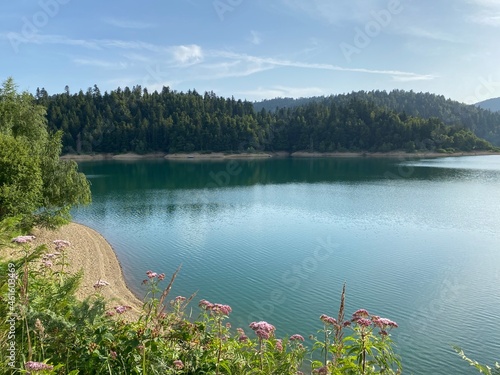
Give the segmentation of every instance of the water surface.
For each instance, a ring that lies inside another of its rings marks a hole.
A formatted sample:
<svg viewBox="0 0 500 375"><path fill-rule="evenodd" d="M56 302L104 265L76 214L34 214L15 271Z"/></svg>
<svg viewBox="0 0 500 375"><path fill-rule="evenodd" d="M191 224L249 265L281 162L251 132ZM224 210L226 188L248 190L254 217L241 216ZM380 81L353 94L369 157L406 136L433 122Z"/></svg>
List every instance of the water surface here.
<svg viewBox="0 0 500 375"><path fill-rule="evenodd" d="M299 333L306 337L322 328L318 317L323 313L336 316L343 282L347 284L346 313L362 308L397 321L400 326L393 334L403 361L405 374L463 374L474 373L452 350L451 345L459 345L472 357L490 364L500 360L500 156L477 156L421 160L356 158L350 159L280 159L221 161L101 161L80 163L80 168L92 181L93 204L74 211L74 219L101 232L116 250L130 288L140 296L145 292L140 285L147 270L171 273L182 263L182 270L175 284L172 297L198 292L195 301L202 299L231 305L233 326L247 327L253 320L266 320L276 326L278 336Z"/></svg>

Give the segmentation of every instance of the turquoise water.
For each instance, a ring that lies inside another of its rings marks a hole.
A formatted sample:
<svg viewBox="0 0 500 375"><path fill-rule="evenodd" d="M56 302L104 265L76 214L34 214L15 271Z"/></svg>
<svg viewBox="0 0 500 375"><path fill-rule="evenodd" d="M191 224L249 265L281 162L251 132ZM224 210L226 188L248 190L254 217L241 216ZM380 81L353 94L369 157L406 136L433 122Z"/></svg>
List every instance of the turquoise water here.
<svg viewBox="0 0 500 375"><path fill-rule="evenodd" d="M197 294L195 301L202 299L232 305L232 327L246 327L253 320L265 320L276 326L278 336L299 333L306 337L322 328L318 317L323 313L336 316L343 282L347 285L346 315L361 307L396 321L400 326L393 334L407 374L465 374L474 373L452 350L452 345L459 345L472 357L491 365L500 358L500 155L420 160L402 159L281 159L218 161L104 161L80 163L80 168L92 182L93 204L74 211L74 219L95 229L104 235L116 250L130 288L139 295L145 292L140 285L147 270L171 273L182 263L182 270L174 285L173 296Z"/></svg>

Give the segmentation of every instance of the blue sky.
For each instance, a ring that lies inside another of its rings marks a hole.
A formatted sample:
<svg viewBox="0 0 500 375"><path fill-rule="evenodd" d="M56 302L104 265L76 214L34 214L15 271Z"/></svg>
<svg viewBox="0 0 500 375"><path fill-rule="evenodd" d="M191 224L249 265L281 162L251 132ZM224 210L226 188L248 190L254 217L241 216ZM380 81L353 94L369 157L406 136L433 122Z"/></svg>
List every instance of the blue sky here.
<svg viewBox="0 0 500 375"><path fill-rule="evenodd" d="M385 90L400 89L436 93L455 100L472 103L500 96L500 0L192 0L147 1L33 0L2 1L0 7L1 81L12 75L21 90L35 91L37 87L43 87L51 94L62 92L67 84L73 93L97 84L103 92L121 87L138 85L159 91L165 85L179 91L195 89L199 92L212 91L221 96L253 100L278 97L297 97L334 94L362 90Z"/></svg>

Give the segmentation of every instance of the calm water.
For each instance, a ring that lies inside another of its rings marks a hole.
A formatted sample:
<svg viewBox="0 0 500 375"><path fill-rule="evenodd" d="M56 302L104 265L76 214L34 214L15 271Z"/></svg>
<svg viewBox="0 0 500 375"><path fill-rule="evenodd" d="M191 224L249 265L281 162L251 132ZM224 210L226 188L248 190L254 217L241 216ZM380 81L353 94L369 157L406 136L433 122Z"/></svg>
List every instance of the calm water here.
<svg viewBox="0 0 500 375"><path fill-rule="evenodd" d="M452 350L451 345L459 345L472 357L491 365L500 355L500 155L420 160L374 159L274 159L247 161L105 161L80 163L80 168L92 181L93 204L74 212L74 219L100 231L116 249L130 288L140 295L144 292L140 285L146 270L171 273L182 263L182 269L171 296L197 294L195 301L202 299L232 305L232 325L246 327L253 320L265 320L277 326L277 336L298 333L308 337L322 327L318 317L324 313L336 316L342 284L347 283L346 316L360 307L397 321L401 327L393 332L407 374L475 374Z"/></svg>

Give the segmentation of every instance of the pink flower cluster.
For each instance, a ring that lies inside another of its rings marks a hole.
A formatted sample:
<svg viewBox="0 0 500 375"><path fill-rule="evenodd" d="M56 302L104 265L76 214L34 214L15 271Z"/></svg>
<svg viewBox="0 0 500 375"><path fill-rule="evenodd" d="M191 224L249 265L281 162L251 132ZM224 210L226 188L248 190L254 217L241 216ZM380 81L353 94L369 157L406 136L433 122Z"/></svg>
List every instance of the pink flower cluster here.
<svg viewBox="0 0 500 375"><path fill-rule="evenodd" d="M165 274L163 273L159 274L150 270L149 269L146 273L149 279L158 278L159 281L161 281L165 279Z"/></svg>
<svg viewBox="0 0 500 375"><path fill-rule="evenodd" d="M256 334L260 339L269 339L270 336L274 334L275 328L274 326L264 321L259 321L261 322L252 322L249 326Z"/></svg>
<svg viewBox="0 0 500 375"><path fill-rule="evenodd" d="M25 363L25 367L31 374L31 371L35 371L36 372L46 370L52 370L53 368L53 366L42 362L38 362L30 361Z"/></svg>
<svg viewBox="0 0 500 375"><path fill-rule="evenodd" d="M276 349L280 352L284 351L283 350L282 340L281 339L277 339L276 342Z"/></svg>
<svg viewBox="0 0 500 375"><path fill-rule="evenodd" d="M199 307L200 307L205 310L210 311L216 314L228 315L232 312L232 308L228 305L225 305L216 303L212 303L204 299L199 302Z"/></svg>
<svg viewBox="0 0 500 375"><path fill-rule="evenodd" d="M376 326L382 329L391 328L398 328L398 324L395 322L391 320L386 318L382 318L378 316L372 316L372 320L375 326Z"/></svg>
<svg viewBox="0 0 500 375"><path fill-rule="evenodd" d="M37 238L33 235L26 235L24 236L18 236L14 238L13 238L11 242L20 243L25 243L30 242L34 239ZM32 362L35 363L37 362Z"/></svg>
<svg viewBox="0 0 500 375"><path fill-rule="evenodd" d="M304 337L299 334L295 334L293 335L288 339L291 341L304 341Z"/></svg>
<svg viewBox="0 0 500 375"><path fill-rule="evenodd" d="M351 321L356 323L360 326L364 327L368 327L372 325L372 324L376 327L380 329L380 334L384 336L388 335L387 329L397 328L398 327L397 323L389 319L380 317L375 315L370 315L367 310L359 309L353 315Z"/></svg>
<svg viewBox="0 0 500 375"><path fill-rule="evenodd" d="M65 240L54 240L53 242L56 246L56 250L62 250L66 247L68 247L72 244L69 241Z"/></svg>
<svg viewBox="0 0 500 375"><path fill-rule="evenodd" d="M320 321L321 319L325 324L336 325L337 325L337 320L335 318L328 316L324 314L323 313L320 317Z"/></svg>
<svg viewBox="0 0 500 375"><path fill-rule="evenodd" d="M114 307L114 308L117 314L122 314L127 311L133 308L130 306L121 305Z"/></svg>
<svg viewBox="0 0 500 375"><path fill-rule="evenodd" d="M182 369L184 368L184 364L183 364L182 360L175 360L173 363L176 369Z"/></svg>

